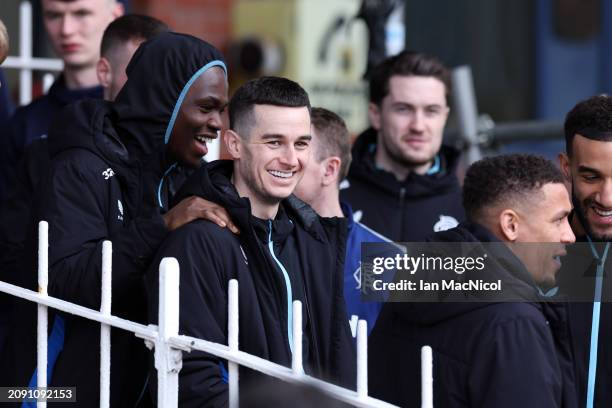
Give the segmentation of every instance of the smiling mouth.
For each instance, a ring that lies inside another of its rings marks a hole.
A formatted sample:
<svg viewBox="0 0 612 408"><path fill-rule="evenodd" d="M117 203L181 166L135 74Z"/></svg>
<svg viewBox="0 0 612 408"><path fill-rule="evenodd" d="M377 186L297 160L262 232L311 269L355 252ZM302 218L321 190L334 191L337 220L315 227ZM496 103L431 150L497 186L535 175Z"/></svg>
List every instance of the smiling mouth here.
<svg viewBox="0 0 612 408"><path fill-rule="evenodd" d="M216 137L200 135L196 135L198 136L195 136L195 139L201 143L212 143L216 138Z"/></svg>
<svg viewBox="0 0 612 408"><path fill-rule="evenodd" d="M289 171L269 170L268 169L268 173L275 177L280 178L287 179L292 177L294 173L294 172Z"/></svg>
<svg viewBox="0 0 612 408"><path fill-rule="evenodd" d="M595 213L596 214L601 217L612 217L612 210L605 211L597 208L596 207L592 207L592 209Z"/></svg>

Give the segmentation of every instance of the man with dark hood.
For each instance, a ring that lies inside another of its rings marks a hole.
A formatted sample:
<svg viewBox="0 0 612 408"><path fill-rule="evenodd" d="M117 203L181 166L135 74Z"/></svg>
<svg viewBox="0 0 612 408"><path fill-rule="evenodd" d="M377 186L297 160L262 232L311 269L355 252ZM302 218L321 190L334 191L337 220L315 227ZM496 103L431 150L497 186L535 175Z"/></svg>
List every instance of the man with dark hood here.
<svg viewBox="0 0 612 408"><path fill-rule="evenodd" d="M301 300L303 307L303 359L306 372L345 385L354 383L354 352L343 299L343 264L347 225L341 218L320 219L311 208L291 195L302 176L310 157L311 126L309 97L297 83L283 78L264 77L248 82L237 90L229 104L230 128L224 134L225 146L234 161L215 161L200 169L183 186L177 197L198 195L224 207L242 232L238 235L207 221L193 222L173 232L162 244L148 275L150 322L156 322L158 307L158 282L157 265L164 256L176 257L180 265L180 333L227 345L227 289L230 278L239 281L240 349L279 364L290 366L293 347L292 320L293 300ZM181 407L225 406L227 402L226 362L205 353L193 351L184 354L179 380L179 399ZM241 384L249 384L255 375L245 369L241 374Z"/></svg>
<svg viewBox="0 0 612 408"><path fill-rule="evenodd" d="M165 163L149 162L163 156L170 162L196 167L207 150L206 143L222 128L227 96L226 70L222 55L210 44L190 36L173 33L164 33L141 45L127 68L128 80L113 104L97 101L86 101L70 106L57 118L49 138L49 150L53 160L48 179L41 183L35 219L49 221L49 294L93 309L100 309L101 273L101 250L104 239L113 242L112 314L135 321L145 321L146 307L143 276L158 246L169 232L202 215L202 199L188 198L163 215L157 202L164 187L155 188L164 177ZM99 324L54 312L50 321L49 386L77 386L79 406L96 406L99 402ZM144 344L130 333L113 330L111 345L111 406L133 406L145 388L147 362ZM35 386L35 318L28 319L23 316L34 316L35 305L21 303L16 315L14 339L3 354L2 384ZM23 274L15 277L21 286L36 288L34 260L29 259L24 263ZM30 253L35 253L35 245L30 245Z"/></svg>
<svg viewBox="0 0 612 408"><path fill-rule="evenodd" d="M384 306L369 343L370 387L372 395L403 407L420 405L420 348L427 344L433 348L434 407L576 407L576 400L572 353L568 330L566 305L561 302L546 302L542 289L555 285L557 273L560 267L559 257L565 253L565 245L576 240L568 222L571 203L560 172L552 163L541 157L529 155L507 155L484 159L473 164L467 171L463 189L463 201L468 221L450 230L433 234L430 245L468 243L479 254L487 255L482 272L459 274L449 271L458 279L481 279L488 282L499 280L504 291L493 295L465 290L453 296L453 301L388 303Z"/></svg>

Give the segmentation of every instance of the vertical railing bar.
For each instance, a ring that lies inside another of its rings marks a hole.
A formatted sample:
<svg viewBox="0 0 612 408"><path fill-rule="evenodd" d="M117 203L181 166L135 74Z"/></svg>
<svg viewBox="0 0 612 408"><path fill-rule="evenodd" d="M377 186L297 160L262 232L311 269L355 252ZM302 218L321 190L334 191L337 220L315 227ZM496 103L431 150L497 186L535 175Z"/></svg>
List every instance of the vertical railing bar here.
<svg viewBox="0 0 612 408"><path fill-rule="evenodd" d="M158 406L166 408L178 408L178 375L182 361L180 351L171 349L167 339L178 335L179 321L179 264L175 258L163 258L160 264L159 285L159 309L158 314L159 332L155 347L154 359L158 375Z"/></svg>
<svg viewBox="0 0 612 408"><path fill-rule="evenodd" d="M228 290L228 345L231 351L239 351L239 308L238 282L235 278L229 281ZM229 408L238 408L239 404L239 375L238 364L232 362L228 362L228 375L229 397Z"/></svg>
<svg viewBox="0 0 612 408"><path fill-rule="evenodd" d="M30 103L32 96L32 71L30 64L32 57L32 7L29 1L23 1L20 5L20 57L24 65L24 66L20 71L20 104L23 105Z"/></svg>
<svg viewBox="0 0 612 408"><path fill-rule="evenodd" d="M48 337L48 310L46 306L38 304L37 309L37 373L37 387L47 387L47 362L48 346L47 341ZM38 292L45 297L48 293L48 223L45 221L40 221L38 231ZM37 408L46 408L46 401L37 401Z"/></svg>
<svg viewBox="0 0 612 408"><path fill-rule="evenodd" d="M421 351L421 408L433 408L433 361L432 348L429 346L422 346Z"/></svg>
<svg viewBox="0 0 612 408"><path fill-rule="evenodd" d="M367 321L363 320L359 320L357 330L357 391L359 399L366 399L368 394L368 384L367 347Z"/></svg>
<svg viewBox="0 0 612 408"><path fill-rule="evenodd" d="M111 353L111 329L109 325L101 324L100 345L100 408L108 408L110 405L110 375ZM111 316L112 292L112 243L104 240L102 248L102 274L101 301L100 312L108 316Z"/></svg>
<svg viewBox="0 0 612 408"><path fill-rule="evenodd" d="M303 374L303 358L302 343L303 345L302 336L303 336L302 329L302 302L296 299L293 303L293 344L292 365L292 369L295 374Z"/></svg>

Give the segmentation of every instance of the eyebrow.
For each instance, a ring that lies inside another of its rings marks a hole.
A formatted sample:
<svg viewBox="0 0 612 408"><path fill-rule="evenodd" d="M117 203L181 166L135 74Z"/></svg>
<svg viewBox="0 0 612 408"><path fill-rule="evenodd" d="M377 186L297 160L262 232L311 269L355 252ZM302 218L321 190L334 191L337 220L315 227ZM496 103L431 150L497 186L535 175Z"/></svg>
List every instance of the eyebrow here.
<svg viewBox="0 0 612 408"><path fill-rule="evenodd" d="M198 98L196 101L196 103L205 103L212 102L218 105L224 105L222 106L228 105L228 101L225 101L225 102L216 97L212 96L206 96L208 97Z"/></svg>
<svg viewBox="0 0 612 408"><path fill-rule="evenodd" d="M555 213L552 219L555 220L561 219L567 217L572 212L568 210L562 210L556 213Z"/></svg>
<svg viewBox="0 0 612 408"><path fill-rule="evenodd" d="M263 141L264 140L273 140L285 138L285 136L281 134L265 134L261 137ZM298 137L298 140L311 140L313 136L309 135L303 135Z"/></svg>
<svg viewBox="0 0 612 408"><path fill-rule="evenodd" d="M578 168L578 172L586 172L598 174L602 174L598 170L587 166L581 165Z"/></svg>

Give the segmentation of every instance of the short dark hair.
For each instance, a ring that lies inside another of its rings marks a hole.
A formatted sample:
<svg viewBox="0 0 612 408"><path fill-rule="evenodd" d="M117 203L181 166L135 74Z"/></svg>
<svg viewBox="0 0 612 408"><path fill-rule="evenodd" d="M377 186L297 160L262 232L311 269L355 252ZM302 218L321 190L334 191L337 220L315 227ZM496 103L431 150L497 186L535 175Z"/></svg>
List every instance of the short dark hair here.
<svg viewBox="0 0 612 408"><path fill-rule="evenodd" d="M564 127L567 154L571 157L573 140L576 133L593 140L606 141L612 141L612 98L607 95L596 95L580 102L566 115Z"/></svg>
<svg viewBox="0 0 612 408"><path fill-rule="evenodd" d="M161 33L169 31L168 25L159 20L150 16L135 14L129 14L117 18L108 25L104 32L101 44L101 56L105 57L117 47L133 40L140 40L145 41L151 39Z"/></svg>
<svg viewBox="0 0 612 408"><path fill-rule="evenodd" d="M229 113L230 129L237 131L240 135L239 129L245 129L247 123L252 123L253 119L252 114L255 105L271 105L285 107L307 107L310 113L310 103L308 95L304 89L297 83L286 78L267 76L261 78L250 80L237 89L230 101L229 106Z"/></svg>
<svg viewBox="0 0 612 408"><path fill-rule="evenodd" d="M394 56L388 58L375 67L370 78L369 88L370 98L370 102L380 106L381 102L389 92L389 84L391 76L414 76L433 77L439 80L444 84L446 97L450 94L451 86L451 77L449 69L437 58L426 54L412 51L404 51Z"/></svg>
<svg viewBox="0 0 612 408"><path fill-rule="evenodd" d="M341 162L339 173L339 182L346 178L352 157L351 157L350 134L343 119L335 113L326 109L318 107L313 107L311 111L311 121L316 133L317 139L319 143L315 153L315 159L318 163L331 156L336 156L340 158Z"/></svg>
<svg viewBox="0 0 612 408"><path fill-rule="evenodd" d="M464 182L463 191L463 204L467 217L471 221L479 221L485 208L510 201L518 202L528 200L530 195L536 192L544 185L550 183L563 183L564 179L559 169L550 161L540 156L528 154L510 154L491 157L480 160L472 164L467 171Z"/></svg>

